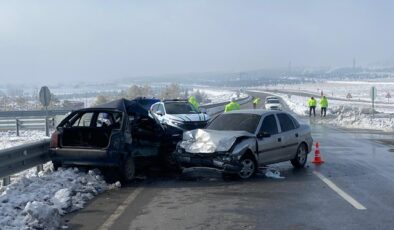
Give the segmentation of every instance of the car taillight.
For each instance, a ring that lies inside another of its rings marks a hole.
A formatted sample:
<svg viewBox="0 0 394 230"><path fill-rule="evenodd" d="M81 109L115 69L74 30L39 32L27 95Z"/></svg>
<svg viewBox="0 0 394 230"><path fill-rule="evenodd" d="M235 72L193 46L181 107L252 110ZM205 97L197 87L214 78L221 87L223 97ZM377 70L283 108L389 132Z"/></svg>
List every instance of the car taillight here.
<svg viewBox="0 0 394 230"><path fill-rule="evenodd" d="M50 148L58 148L59 146L59 132L57 131L55 131L52 135L51 137Z"/></svg>

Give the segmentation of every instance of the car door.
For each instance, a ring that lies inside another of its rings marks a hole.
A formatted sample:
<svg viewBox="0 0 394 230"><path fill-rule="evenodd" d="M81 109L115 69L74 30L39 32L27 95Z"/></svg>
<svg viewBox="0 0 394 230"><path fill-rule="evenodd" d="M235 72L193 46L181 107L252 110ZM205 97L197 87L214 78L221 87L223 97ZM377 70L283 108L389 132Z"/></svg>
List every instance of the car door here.
<svg viewBox="0 0 394 230"><path fill-rule="evenodd" d="M266 116L263 120L258 133L263 135L264 137L257 137L258 147L258 157L260 165L265 165L276 161L278 157L279 152L281 149L281 141L280 143L281 138L278 127L277 120L274 115L275 114L271 114Z"/></svg>
<svg viewBox="0 0 394 230"><path fill-rule="evenodd" d="M298 134L295 126L294 123L290 117L285 113L278 113L276 115L278 119L280 125L282 140L282 149L280 153L280 160L286 160L291 159L295 156L298 146L299 138L299 134Z"/></svg>

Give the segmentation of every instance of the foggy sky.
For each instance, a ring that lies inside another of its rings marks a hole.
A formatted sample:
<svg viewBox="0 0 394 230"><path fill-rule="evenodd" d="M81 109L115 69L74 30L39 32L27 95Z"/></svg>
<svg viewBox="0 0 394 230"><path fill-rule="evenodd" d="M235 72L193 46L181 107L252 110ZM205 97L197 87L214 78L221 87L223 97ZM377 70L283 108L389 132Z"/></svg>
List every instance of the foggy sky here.
<svg viewBox="0 0 394 230"><path fill-rule="evenodd" d="M333 0L327 1L311 0L233 1L227 0L183 1L108 1L75 1L71 0L57 1L10 1L0 0L0 83L18 83L29 82L36 83L74 81L89 81L138 76L215 71L232 72L274 67L287 67L289 61L295 66L351 66L354 57L360 65L368 65L376 63L394 64L394 1Z"/></svg>

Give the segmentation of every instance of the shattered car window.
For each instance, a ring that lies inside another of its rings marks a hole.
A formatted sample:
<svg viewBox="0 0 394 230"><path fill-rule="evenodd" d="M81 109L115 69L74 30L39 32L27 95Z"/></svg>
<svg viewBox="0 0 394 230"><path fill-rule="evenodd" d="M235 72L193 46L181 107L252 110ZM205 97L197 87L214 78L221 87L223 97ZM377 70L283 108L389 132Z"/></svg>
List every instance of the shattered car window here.
<svg viewBox="0 0 394 230"><path fill-rule="evenodd" d="M261 117L261 115L253 114L221 114L208 125L207 129L216 130L225 130L230 131L228 130L237 131L246 131L251 133L255 133Z"/></svg>
<svg viewBox="0 0 394 230"><path fill-rule="evenodd" d="M98 115L96 123L96 127L108 128L112 128L117 129L121 127L121 122L122 114L118 112L100 112Z"/></svg>
<svg viewBox="0 0 394 230"><path fill-rule="evenodd" d="M74 127L90 127L93 115L93 112L83 113L78 119L74 120L76 121L71 125Z"/></svg>
<svg viewBox="0 0 394 230"><path fill-rule="evenodd" d="M195 114L199 113L191 104L182 102L183 103L175 102L166 102L165 105L167 114Z"/></svg>

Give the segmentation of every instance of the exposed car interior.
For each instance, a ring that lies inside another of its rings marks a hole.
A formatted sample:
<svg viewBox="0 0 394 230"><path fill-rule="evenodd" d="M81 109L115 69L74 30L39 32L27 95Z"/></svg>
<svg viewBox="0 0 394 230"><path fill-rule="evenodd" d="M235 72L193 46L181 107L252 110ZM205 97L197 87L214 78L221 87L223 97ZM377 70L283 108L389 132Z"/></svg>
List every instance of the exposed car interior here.
<svg viewBox="0 0 394 230"><path fill-rule="evenodd" d="M122 113L118 112L108 111L87 111L83 112L77 113L69 118L62 126L63 130L60 141L60 145L69 147L73 146L77 147L98 148L105 148L109 143L111 134L113 130L117 130L121 128L122 118Z"/></svg>

